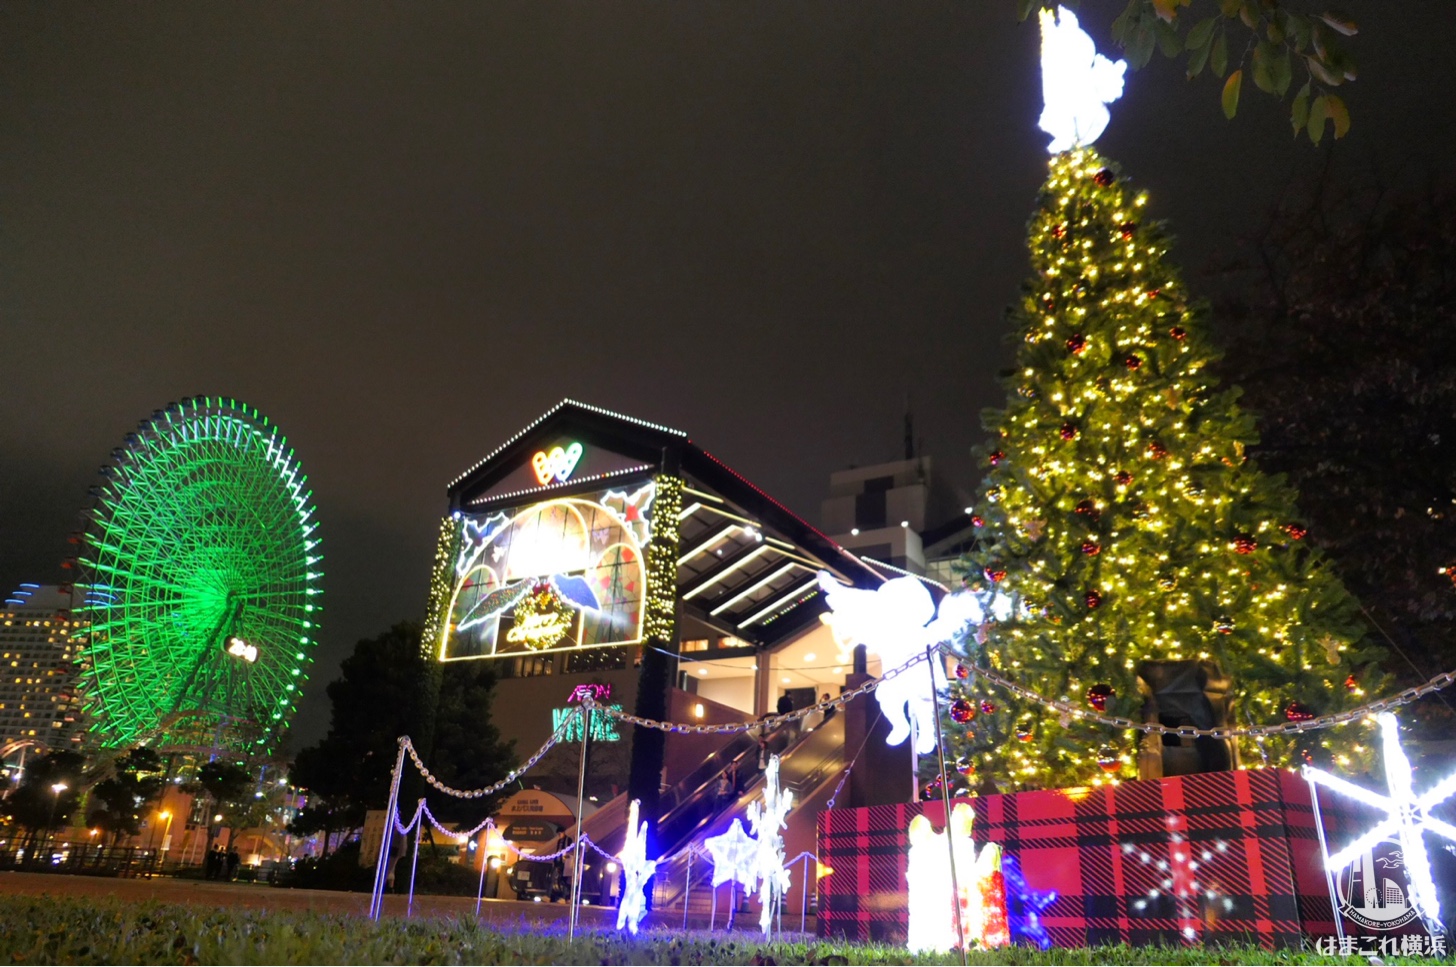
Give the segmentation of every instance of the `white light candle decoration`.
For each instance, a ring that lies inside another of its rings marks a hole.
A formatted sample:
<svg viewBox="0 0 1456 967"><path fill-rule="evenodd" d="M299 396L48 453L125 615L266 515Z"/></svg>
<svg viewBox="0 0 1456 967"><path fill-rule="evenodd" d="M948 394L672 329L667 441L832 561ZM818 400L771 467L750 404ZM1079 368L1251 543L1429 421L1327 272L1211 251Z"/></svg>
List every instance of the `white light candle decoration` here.
<svg viewBox="0 0 1456 967"><path fill-rule="evenodd" d="M655 871L658 862L646 859L648 822L644 821L638 822L640 801L634 800L630 803L626 841L618 857L621 862L624 881L618 912L616 927L620 931L625 927L635 936L638 932L640 924L647 911L645 888Z"/></svg>
<svg viewBox="0 0 1456 967"><path fill-rule="evenodd" d="M1044 105L1038 126L1053 137L1047 151L1053 154L1092 144L1104 131L1111 118L1106 105L1121 97L1126 66L1124 61L1112 61L1097 53L1094 41L1080 27L1076 15L1060 6L1055 14L1045 8L1040 15L1042 38L1041 63Z"/></svg>
<svg viewBox="0 0 1456 967"><path fill-rule="evenodd" d="M1381 795L1321 770L1306 766L1302 771L1306 778L1335 792L1384 812L1386 817L1342 850L1326 857L1327 869L1338 871L1382 841L1393 838L1400 844L1404 866L1412 888L1411 895L1416 910L1429 925L1440 925L1440 905L1423 836L1426 831L1456 843L1456 827L1429 814L1431 810L1456 794L1456 772L1448 776L1421 795L1414 793L1411 764L1399 742L1399 724L1394 714L1383 712L1376 716L1382 733L1384 767L1389 795Z"/></svg>

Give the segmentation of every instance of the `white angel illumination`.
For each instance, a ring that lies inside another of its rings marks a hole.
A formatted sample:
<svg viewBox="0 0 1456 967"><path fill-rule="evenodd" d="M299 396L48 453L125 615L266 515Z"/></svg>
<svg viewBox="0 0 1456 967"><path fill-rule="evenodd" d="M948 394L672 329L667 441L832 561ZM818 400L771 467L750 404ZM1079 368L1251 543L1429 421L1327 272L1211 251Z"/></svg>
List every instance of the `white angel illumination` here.
<svg viewBox="0 0 1456 967"><path fill-rule="evenodd" d="M951 640L972 624L980 624L986 617L982 601L968 591L945 596L938 611L925 584L915 577L894 578L871 592L839 584L826 571L820 571L819 582L832 613L824 617L838 639L863 644L880 659L882 670L889 670L925 653L928 646ZM917 669L880 683L874 694L892 730L885 741L891 746L903 743L915 727L915 753L926 756L936 748L935 699L923 673ZM943 663L938 658L930 663L936 691L947 687Z"/></svg>
<svg viewBox="0 0 1456 967"><path fill-rule="evenodd" d="M766 936L770 931L773 913L778 907L790 884L790 873L784 866L784 845L781 831L785 828L787 815L792 805L793 793L779 789L780 758L776 755L771 757L765 772L762 804L755 802L749 806L747 817L757 840L756 872L761 906L760 925Z"/></svg>
<svg viewBox="0 0 1456 967"><path fill-rule="evenodd" d="M1047 10L1041 11L1042 49L1041 61L1044 101L1044 108L1038 126L1053 136L1047 150L1053 154L1093 143L1111 121L1107 105L1121 97L1126 61L1112 61L1097 53L1094 40L1080 29L1076 15L1060 6L1055 14Z"/></svg>
<svg viewBox="0 0 1456 967"><path fill-rule="evenodd" d="M625 926L633 935L637 934L641 922L647 911L645 887L655 872L657 862L646 859L647 821L638 822L640 801L634 800L630 803L626 842L618 856L621 862L624 878L623 890L619 906L616 926L619 931Z"/></svg>

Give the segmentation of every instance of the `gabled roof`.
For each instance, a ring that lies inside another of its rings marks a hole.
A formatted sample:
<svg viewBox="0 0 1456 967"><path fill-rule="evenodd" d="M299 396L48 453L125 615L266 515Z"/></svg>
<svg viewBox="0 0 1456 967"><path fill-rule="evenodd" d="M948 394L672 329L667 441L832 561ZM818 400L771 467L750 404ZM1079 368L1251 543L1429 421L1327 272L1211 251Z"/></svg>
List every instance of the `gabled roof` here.
<svg viewBox="0 0 1456 967"><path fill-rule="evenodd" d="M523 503L547 494L565 496L599 487L606 478L619 478L622 484L666 471L680 473L687 484L680 520L678 590L683 609L697 619L746 640L772 646L814 621L823 608L815 576L821 568L856 586L874 587L883 581L881 575L712 454L693 443L683 431L568 399L556 405L451 483L448 489L452 511L474 512ZM530 477L524 487L517 486L534 451L567 438L611 454L597 461L594 473L541 487Z"/></svg>

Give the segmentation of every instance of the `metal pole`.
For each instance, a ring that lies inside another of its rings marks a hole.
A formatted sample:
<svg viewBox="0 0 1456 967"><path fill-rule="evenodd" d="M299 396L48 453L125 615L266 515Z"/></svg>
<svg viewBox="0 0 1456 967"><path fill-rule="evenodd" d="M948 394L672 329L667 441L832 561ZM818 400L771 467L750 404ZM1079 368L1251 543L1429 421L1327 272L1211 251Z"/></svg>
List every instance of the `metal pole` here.
<svg viewBox="0 0 1456 967"><path fill-rule="evenodd" d="M806 933L807 899L807 872L809 857L806 853L804 859L804 870L802 874L801 893L801 934Z"/></svg>
<svg viewBox="0 0 1456 967"><path fill-rule="evenodd" d="M717 886L712 886L711 891L710 933L714 930L716 925Z"/></svg>
<svg viewBox="0 0 1456 967"><path fill-rule="evenodd" d="M487 866L490 858L485 850L477 848L481 859L481 871L479 881L475 911L477 919L479 916L481 907L483 892L483 885ZM487 842L489 841L488 832L487 834Z"/></svg>
<svg viewBox="0 0 1456 967"><path fill-rule="evenodd" d="M956 928L963 966L968 963L967 946L960 899L960 895L954 850L954 835L951 823L951 812L949 784L945 779L946 768L939 699L935 676L936 647L932 645L926 649L927 669L931 679L930 690L934 705L940 783L942 796L946 837L953 891L956 898L954 909Z"/></svg>
<svg viewBox="0 0 1456 967"><path fill-rule="evenodd" d="M571 907L569 914L569 941L574 941L577 924L583 862L584 832L582 827L584 798L584 788L587 758L587 744L590 733L592 714L592 700L589 696L584 698L578 714L582 715L582 741L579 768L576 819L576 833L575 854L573 860L573 881L570 899Z"/></svg>
<svg viewBox="0 0 1456 967"><path fill-rule="evenodd" d="M398 741L399 748L395 765L391 775L391 784L387 803L385 826L381 841L380 853L377 861L373 894L371 898L370 918L377 921L382 911L382 898L387 878L387 869L389 854L392 845L394 826L398 813L398 796L407 744L411 740L406 736L402 736Z"/></svg>
<svg viewBox="0 0 1456 967"><path fill-rule="evenodd" d="M413 899L415 890L417 865L425 804L425 798L420 798L414 819L415 831L414 849L412 858L410 884L407 906L407 918L412 916Z"/></svg>
<svg viewBox="0 0 1456 967"><path fill-rule="evenodd" d="M1305 776L1311 795L1314 817L1321 853L1322 864L1332 907L1332 915L1337 939L1342 950L1344 946L1345 936L1338 895L1333 876L1328 864L1329 856L1320 807L1317 786L1307 773Z"/></svg>
<svg viewBox="0 0 1456 967"><path fill-rule="evenodd" d="M687 930L688 912L690 897L693 852L690 847L687 854L685 885L683 896L683 929Z"/></svg>

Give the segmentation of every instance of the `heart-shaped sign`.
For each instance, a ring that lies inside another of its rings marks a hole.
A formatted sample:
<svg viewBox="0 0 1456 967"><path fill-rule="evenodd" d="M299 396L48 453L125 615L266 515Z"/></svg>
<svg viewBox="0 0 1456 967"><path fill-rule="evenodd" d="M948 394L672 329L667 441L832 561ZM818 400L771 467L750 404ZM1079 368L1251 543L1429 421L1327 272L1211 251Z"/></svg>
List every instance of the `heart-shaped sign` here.
<svg viewBox="0 0 1456 967"><path fill-rule="evenodd" d="M584 452L583 446L578 442L572 442L567 447L557 446L548 451L537 451L532 458L532 468L539 483L544 486L550 483L553 479L559 482L564 482L569 479Z"/></svg>

